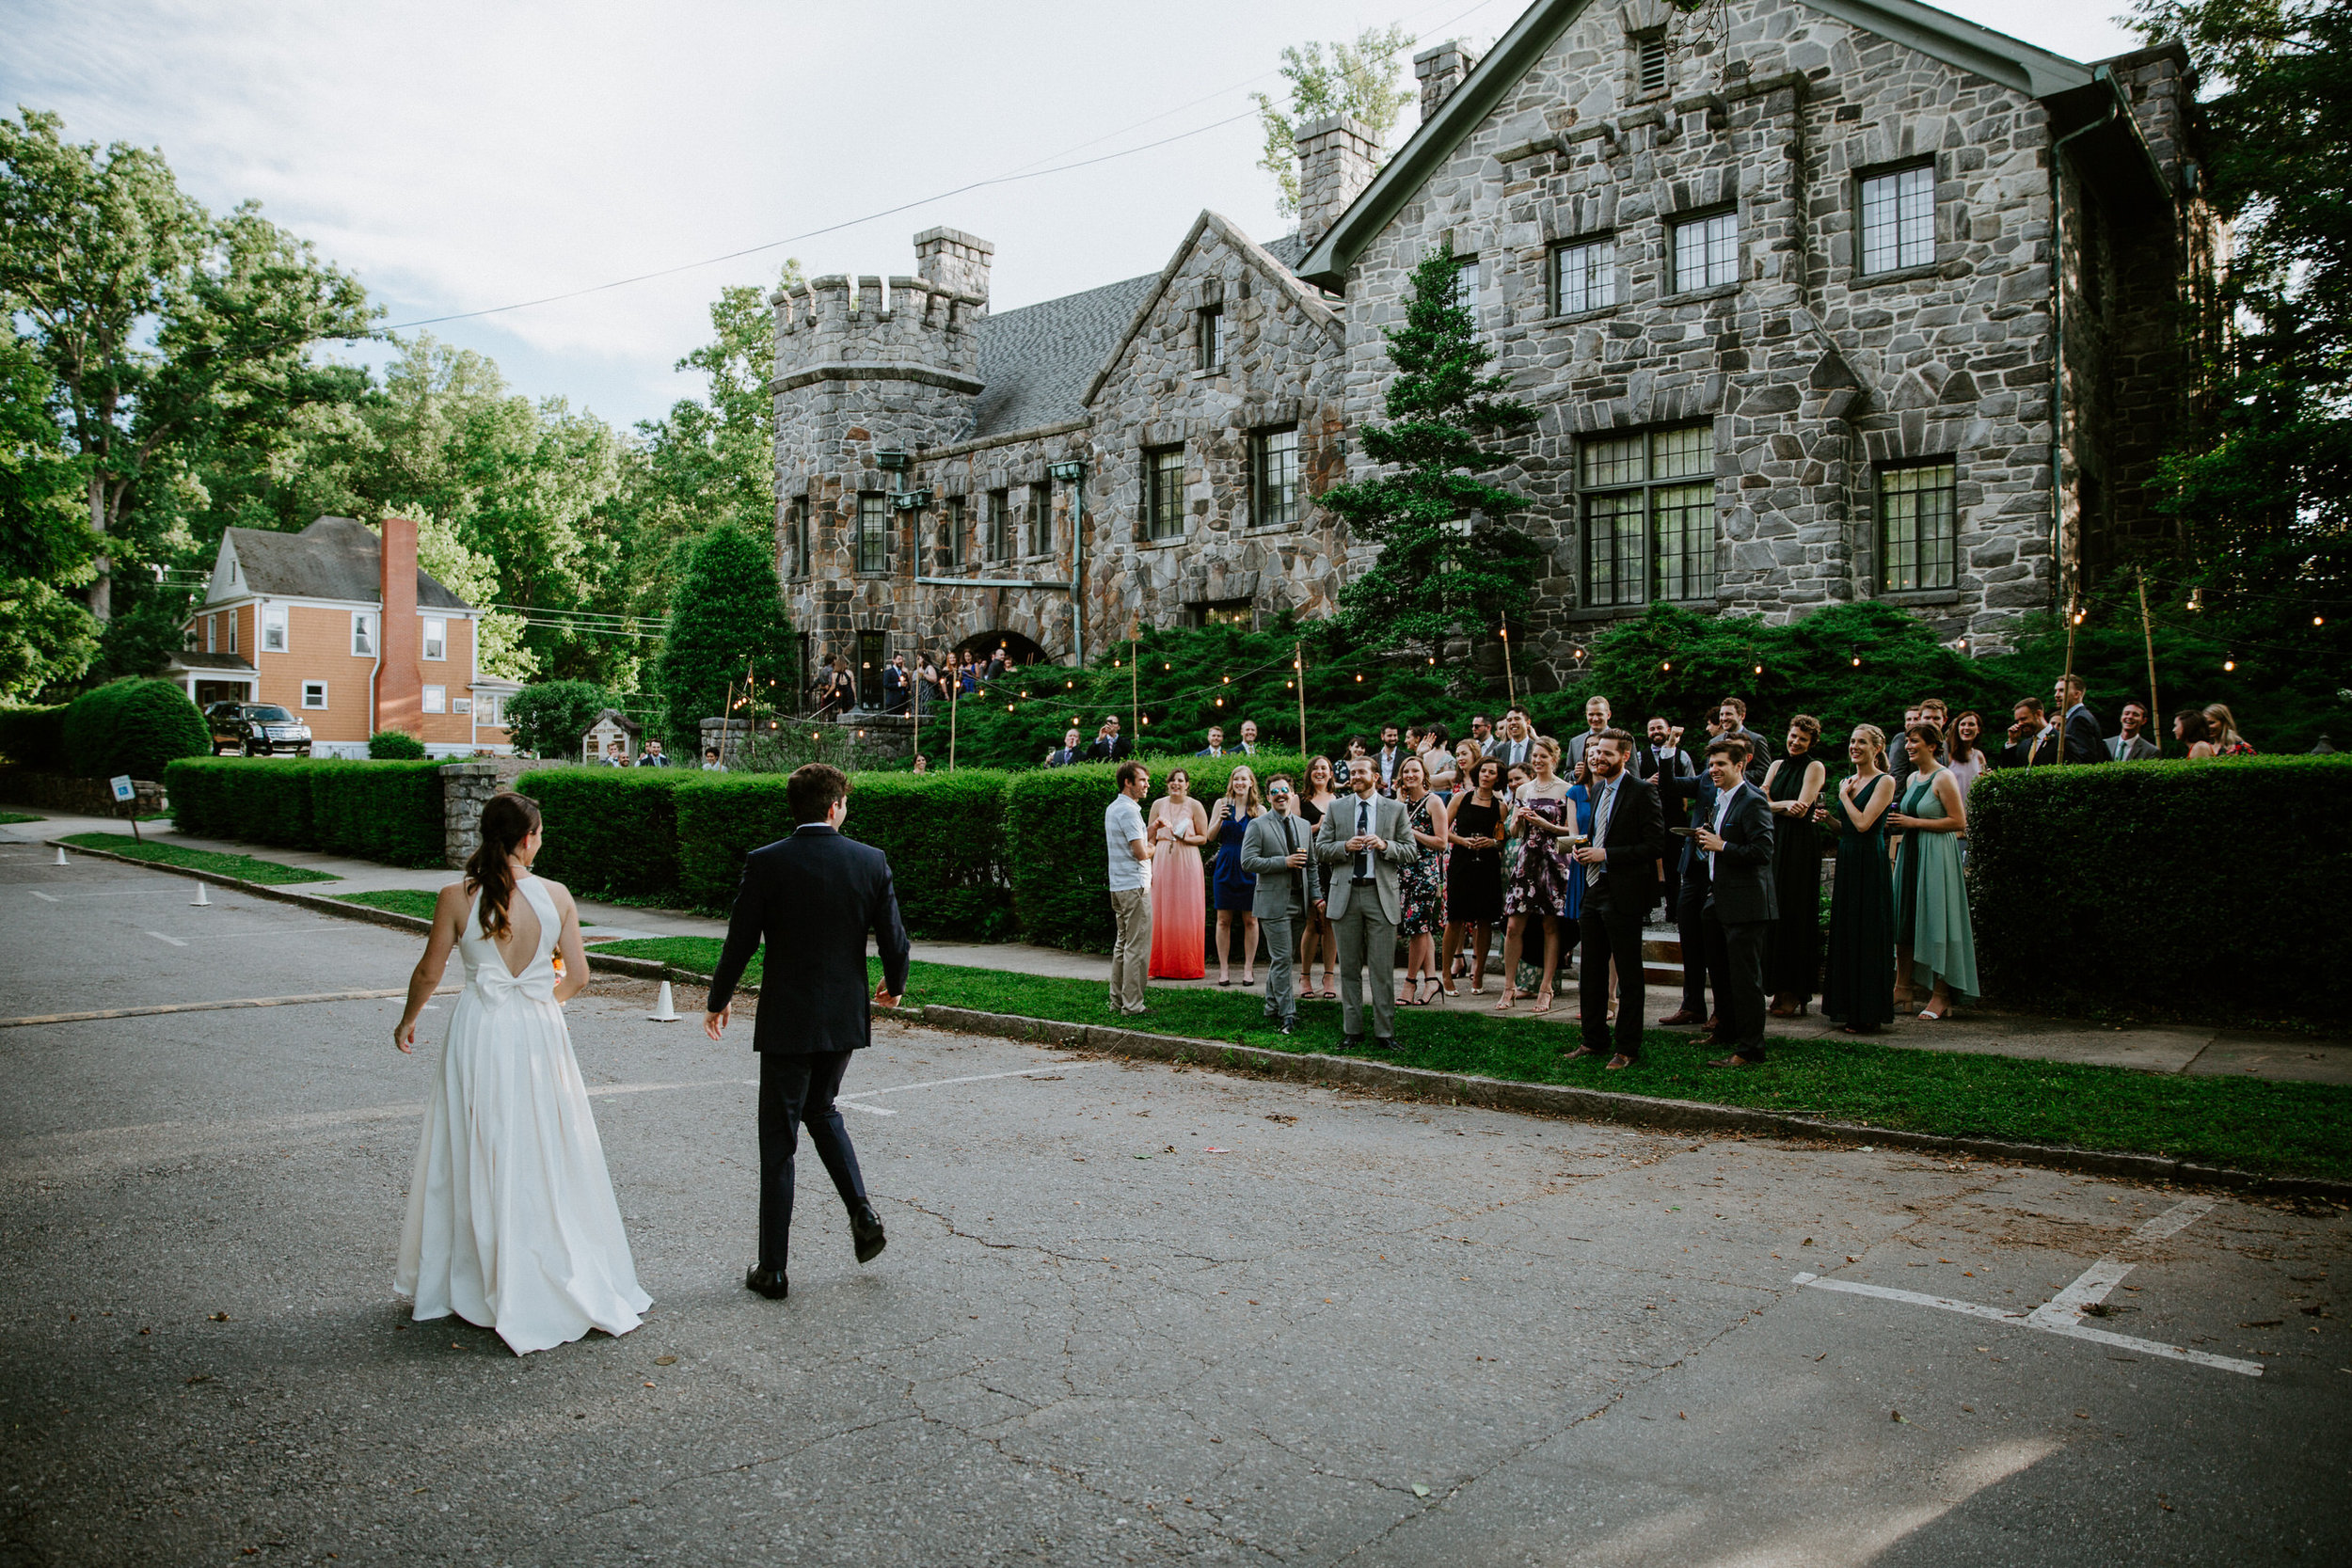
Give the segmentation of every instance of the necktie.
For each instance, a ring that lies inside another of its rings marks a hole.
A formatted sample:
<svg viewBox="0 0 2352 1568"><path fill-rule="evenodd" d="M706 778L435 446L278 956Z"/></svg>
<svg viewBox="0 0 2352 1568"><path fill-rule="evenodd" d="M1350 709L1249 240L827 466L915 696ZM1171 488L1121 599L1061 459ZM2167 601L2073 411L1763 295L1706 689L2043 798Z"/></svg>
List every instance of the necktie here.
<svg viewBox="0 0 2352 1568"><path fill-rule="evenodd" d="M1292 876L1290 901L1295 913L1303 909L1304 899L1304 872L1294 870ZM1286 855L1296 853L1295 831L1294 821L1285 814L1282 820L1282 827Z"/></svg>
<svg viewBox="0 0 2352 1568"><path fill-rule="evenodd" d="M1615 780L1604 786L1599 804L1596 811L1594 828L1591 843L1597 847L1604 843L1615 788ZM1586 866L1587 885L1596 884L1606 876L1606 862Z"/></svg>
<svg viewBox="0 0 2352 1568"><path fill-rule="evenodd" d="M1352 870L1352 880L1358 883L1367 883L1374 879L1372 850L1367 847L1358 852ZM1365 836L1371 832L1369 820L1371 809L1368 801L1359 798L1357 820L1356 836Z"/></svg>

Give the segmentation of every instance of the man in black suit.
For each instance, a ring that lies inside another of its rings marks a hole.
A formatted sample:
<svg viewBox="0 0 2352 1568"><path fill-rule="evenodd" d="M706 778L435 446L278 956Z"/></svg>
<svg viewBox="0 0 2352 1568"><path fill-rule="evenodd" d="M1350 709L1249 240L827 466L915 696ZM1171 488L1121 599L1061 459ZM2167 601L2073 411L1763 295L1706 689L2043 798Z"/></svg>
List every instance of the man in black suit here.
<svg viewBox="0 0 2352 1568"><path fill-rule="evenodd" d="M799 1128L803 1124L849 1212L856 1258L862 1264L882 1252L887 1238L869 1200L835 1098L852 1052L870 1044L870 1006L895 1007L905 988L911 948L896 903L890 868L882 851L841 836L849 784L840 769L814 762L797 769L787 782L787 802L797 825L792 836L750 852L706 1006L705 1032L719 1041L729 1020L731 996L752 956L765 944L763 988L775 1002L757 1012L753 1044L761 1065L758 1113L760 1153L759 1258L746 1276L746 1287L772 1300L788 1294L787 1262ZM866 945L870 931L883 961L883 979L868 997Z"/></svg>
<svg viewBox="0 0 2352 1568"><path fill-rule="evenodd" d="M1073 728L1065 733L1062 747L1048 753L1044 766L1051 768L1073 766L1084 759L1085 754L1080 746L1080 732Z"/></svg>
<svg viewBox="0 0 2352 1568"><path fill-rule="evenodd" d="M1720 963L1716 1043L1729 1045L1732 1053L1708 1065L1737 1068L1762 1062L1766 1009L1762 970L1765 942L1778 912L1772 867L1773 834L1768 799L1744 777L1747 761L1745 741L1727 734L1708 747L1708 765L1717 796L1710 821L1697 830L1693 840L1710 861L1711 890L1705 911L1710 943Z"/></svg>
<svg viewBox="0 0 2352 1568"><path fill-rule="evenodd" d="M1645 1002L1642 949L1645 918L1655 898L1654 880L1664 833L1657 795L1649 784L1630 776L1626 768L1635 746L1631 736L1619 728L1606 727L1591 734L1583 753L1595 810L1592 841L1571 851L1585 869L1586 882L1579 921L1583 958L1580 980L1583 1044L1566 1054L1570 1059L1600 1053L1610 1037L1607 1018L1608 974L1614 963L1620 993L1615 1052L1607 1064L1613 1069L1632 1067L1639 1059Z"/></svg>
<svg viewBox="0 0 2352 1568"><path fill-rule="evenodd" d="M1667 897L1678 929L1684 991L1679 1008L1656 1022L1661 1026L1711 1025L1709 1006L1711 955L1703 913L1711 891L1709 861L1690 836L1677 836L1681 850ZM1661 797L1661 814L1689 828L1712 819L1717 795L1711 775L1705 772L1677 776L1661 770L1649 781ZM1712 990L1719 1011L1724 984L1719 971L1712 974Z"/></svg>
<svg viewBox="0 0 2352 1568"><path fill-rule="evenodd" d="M1687 753L1679 750L1680 732L1662 717L1653 717L1645 724L1645 742L1635 751L1629 769L1637 779L1653 784L1661 773L1668 778L1690 778L1695 771ZM1678 878L1671 871L1677 841L1661 832L1661 856L1654 881L1657 895L1665 901L1668 916L1672 916ZM1661 789L1660 796L1661 817L1675 815L1673 805Z"/></svg>
<svg viewBox="0 0 2352 1568"><path fill-rule="evenodd" d="M2064 761L2076 765L2105 763L2112 759L2104 743L2103 721L2084 701L2085 684L2080 676L2062 676L2054 685L2054 707L2061 714L2058 722Z"/></svg>
<svg viewBox="0 0 2352 1568"><path fill-rule="evenodd" d="M884 694L884 710L889 713L900 713L907 708L912 689L912 678L906 667L904 654L894 655L882 673L882 678Z"/></svg>
<svg viewBox="0 0 2352 1568"><path fill-rule="evenodd" d="M1086 755L1089 761L1120 761L1132 755L1134 742L1120 734L1120 721L1114 715L1105 718L1095 739L1089 746Z"/></svg>
<svg viewBox="0 0 2352 1568"><path fill-rule="evenodd" d="M1735 696L1724 699L1719 707L1718 717L1721 736L1736 737L1743 741L1748 749L1744 773L1749 783L1761 790L1771 759L1770 748L1763 736L1746 727L1746 705L1743 700Z"/></svg>

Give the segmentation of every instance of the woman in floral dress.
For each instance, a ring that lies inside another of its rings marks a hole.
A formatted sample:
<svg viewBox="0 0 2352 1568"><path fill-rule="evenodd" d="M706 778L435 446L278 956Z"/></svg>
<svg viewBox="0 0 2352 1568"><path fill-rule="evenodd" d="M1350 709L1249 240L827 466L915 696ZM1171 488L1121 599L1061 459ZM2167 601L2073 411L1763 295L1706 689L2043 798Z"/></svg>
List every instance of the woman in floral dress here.
<svg viewBox="0 0 2352 1568"><path fill-rule="evenodd" d="M1406 754L1396 766L1397 799L1406 807L1408 825L1421 853L1399 871L1399 888L1402 906L1401 932L1407 940L1407 974L1399 1002L1423 1006L1442 985L1437 954L1438 939L1445 925L1443 849L1447 826L1446 804L1428 788L1426 767L1419 755Z"/></svg>
<svg viewBox="0 0 2352 1568"><path fill-rule="evenodd" d="M1529 922L1541 922L1544 952L1534 1013L1549 1013L1553 1002L1552 978L1560 963L1561 911L1565 905L1570 879L1565 842L1577 835L1577 819L1567 783L1557 774L1562 750L1554 737L1537 736L1532 753L1534 773L1519 794L1504 832L1520 843L1519 857L1505 895L1504 909L1508 921L1503 964L1504 992L1495 1010L1509 1011L1522 993L1518 987L1518 969Z"/></svg>

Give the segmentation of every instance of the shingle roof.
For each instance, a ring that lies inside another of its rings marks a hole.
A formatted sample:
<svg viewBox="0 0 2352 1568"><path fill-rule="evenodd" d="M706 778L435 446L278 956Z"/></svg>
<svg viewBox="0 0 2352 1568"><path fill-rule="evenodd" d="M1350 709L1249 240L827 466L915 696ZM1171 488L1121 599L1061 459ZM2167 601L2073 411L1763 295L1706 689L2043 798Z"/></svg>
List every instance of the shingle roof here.
<svg viewBox="0 0 2352 1568"><path fill-rule="evenodd" d="M1089 384L1161 277L1153 273L982 318L978 327L978 375L985 385L976 403L974 426L966 438L981 438L1078 418L1085 412L1081 400ZM1305 248L1295 231L1267 244L1265 248L1286 266L1295 267Z"/></svg>
<svg viewBox="0 0 2352 1568"><path fill-rule="evenodd" d="M241 655L195 651L176 651L169 655L166 662L166 668L177 667L190 672L206 671L226 671L244 675L257 674L256 667Z"/></svg>
<svg viewBox="0 0 2352 1568"><path fill-rule="evenodd" d="M374 604L380 602L381 539L374 531L354 518L322 515L298 533L243 528L226 530L226 542L233 547L247 588L256 594ZM466 610L471 608L421 568L418 569L417 602L421 609Z"/></svg>

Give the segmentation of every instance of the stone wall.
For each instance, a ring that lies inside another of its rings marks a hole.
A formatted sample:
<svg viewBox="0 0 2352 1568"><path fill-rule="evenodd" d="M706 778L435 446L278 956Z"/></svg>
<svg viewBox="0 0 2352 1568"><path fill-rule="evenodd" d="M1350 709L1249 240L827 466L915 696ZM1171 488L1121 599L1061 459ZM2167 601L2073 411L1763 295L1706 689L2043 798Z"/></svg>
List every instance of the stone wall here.
<svg viewBox="0 0 2352 1568"><path fill-rule="evenodd" d="M482 809L495 794L514 790L521 773L542 768L564 766L568 759L534 759L498 757L450 764L437 770L442 783L445 832L445 864L461 869L479 844L478 825Z"/></svg>

